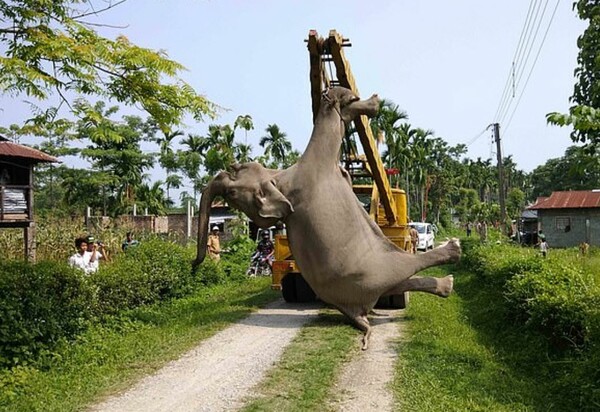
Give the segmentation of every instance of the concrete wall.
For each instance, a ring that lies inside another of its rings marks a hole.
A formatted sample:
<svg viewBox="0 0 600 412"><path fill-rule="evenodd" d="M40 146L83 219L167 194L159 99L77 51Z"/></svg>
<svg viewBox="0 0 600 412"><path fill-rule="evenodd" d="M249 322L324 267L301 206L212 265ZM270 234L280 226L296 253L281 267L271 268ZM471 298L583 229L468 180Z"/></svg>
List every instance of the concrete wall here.
<svg viewBox="0 0 600 412"><path fill-rule="evenodd" d="M539 224L540 228L546 236L547 241L550 247L574 247L585 241L591 245L600 246L600 208L589 208L587 209L542 209L538 211ZM564 218L569 218L570 230L563 229L556 226Z"/></svg>
<svg viewBox="0 0 600 412"><path fill-rule="evenodd" d="M111 227L123 228L128 231L167 234L183 242L187 241L188 225L188 216L185 214L173 214L166 216L158 216L144 215L140 216L124 215L113 219L109 217L101 216L90 216L87 221L86 225L89 232L94 232L93 228L100 228L105 229ZM230 214L220 213L215 213L221 222L219 225L222 229L221 238L224 241L230 240L233 236L229 227L231 220L236 217ZM191 224L191 238L196 239L198 230L198 216L193 216Z"/></svg>

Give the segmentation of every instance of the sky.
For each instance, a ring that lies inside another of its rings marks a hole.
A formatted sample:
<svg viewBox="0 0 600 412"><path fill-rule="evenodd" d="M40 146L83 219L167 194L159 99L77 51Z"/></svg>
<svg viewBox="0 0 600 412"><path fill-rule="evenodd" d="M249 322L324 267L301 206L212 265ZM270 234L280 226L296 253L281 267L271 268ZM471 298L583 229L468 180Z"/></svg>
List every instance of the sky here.
<svg viewBox="0 0 600 412"><path fill-rule="evenodd" d="M217 120L199 124L189 119L185 133L205 134L210 123L231 124L238 115L252 115L255 128L246 137L257 153L263 153L258 144L268 124L276 123L300 152L306 147L312 128L308 52L304 41L312 28L325 37L332 28L351 41L353 47L344 49L363 99L374 93L395 103L406 112L413 127L429 129L452 145L470 143L467 157L495 158L490 130L482 133L492 122L499 121L504 156L511 155L519 168L528 172L552 158L560 157L571 143L569 129L547 125L545 115L552 111L566 112L573 91L577 52L576 40L586 27L572 9L572 0L518 0L486 1L476 0L384 1L332 0L328 1L212 0L129 0L123 4L101 15L101 21L119 28L100 28L101 33L112 38L123 34L137 45L163 51L188 69L180 75L198 92L225 109ZM541 22L535 42L531 31L527 64L525 51L515 57L530 6L540 6L537 16ZM513 61L517 62L515 96L508 99L508 111L500 119L497 113ZM0 125L8 125L30 113L15 102L0 113ZM550 26L550 16L558 5ZM237 140L244 141L243 131Z"/></svg>

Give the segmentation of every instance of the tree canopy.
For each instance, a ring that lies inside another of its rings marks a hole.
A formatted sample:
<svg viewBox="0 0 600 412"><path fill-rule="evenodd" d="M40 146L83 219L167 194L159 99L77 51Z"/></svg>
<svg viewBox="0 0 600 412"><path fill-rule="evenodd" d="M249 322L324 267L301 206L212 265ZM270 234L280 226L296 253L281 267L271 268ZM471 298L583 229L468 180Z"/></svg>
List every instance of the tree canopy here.
<svg viewBox="0 0 600 412"><path fill-rule="evenodd" d="M93 21L104 11L117 6L125 1L63 0L24 0L0 1L0 43L2 51L0 55L0 89L3 93L15 96L23 95L41 100L45 100L52 96L58 96L61 103L72 109L71 103L73 94L105 99L128 105L139 105L151 116L161 129L166 130L181 122L184 115L189 114L198 120L215 114L215 105L194 91L192 87L177 76L185 68L179 63L168 58L166 53L135 46L124 35L112 40L101 36L92 28L104 25Z"/></svg>
<svg viewBox="0 0 600 412"><path fill-rule="evenodd" d="M569 113L565 114L554 112L547 115L547 122L561 126L570 125L574 128L570 138L575 142L585 143L591 152L597 151L600 147L600 19L600 0L579 0L573 4L580 18L589 22L588 26L577 42L579 49L575 74L577 81L574 87L574 92L570 100L574 104L569 108Z"/></svg>

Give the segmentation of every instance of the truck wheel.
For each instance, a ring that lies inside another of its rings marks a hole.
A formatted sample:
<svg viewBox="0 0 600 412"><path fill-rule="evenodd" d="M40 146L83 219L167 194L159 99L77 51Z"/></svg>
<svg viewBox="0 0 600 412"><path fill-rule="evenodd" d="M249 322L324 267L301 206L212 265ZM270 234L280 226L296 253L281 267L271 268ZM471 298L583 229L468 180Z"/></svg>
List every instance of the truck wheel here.
<svg viewBox="0 0 600 412"><path fill-rule="evenodd" d="M402 294L380 297L375 306L375 308L384 309L405 309L408 302L408 291Z"/></svg>
<svg viewBox="0 0 600 412"><path fill-rule="evenodd" d="M289 303L293 303L297 302L296 287L296 282L294 274L288 274L281 279L281 285L282 295L285 301Z"/></svg>
<svg viewBox="0 0 600 412"><path fill-rule="evenodd" d="M312 302L316 300L316 294L302 276L301 274L294 274L296 279L296 296L298 302Z"/></svg>

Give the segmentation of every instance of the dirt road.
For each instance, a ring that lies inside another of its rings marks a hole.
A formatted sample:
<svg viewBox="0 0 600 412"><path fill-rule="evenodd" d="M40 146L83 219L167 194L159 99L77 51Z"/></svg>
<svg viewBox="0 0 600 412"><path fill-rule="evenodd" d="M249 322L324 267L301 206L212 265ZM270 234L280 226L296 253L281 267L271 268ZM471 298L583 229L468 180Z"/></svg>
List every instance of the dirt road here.
<svg viewBox="0 0 600 412"><path fill-rule="evenodd" d="M321 306L317 304L308 307L304 305L294 307L280 300L260 310L234 325L220 332L153 375L145 378L131 389L92 408L93 412L212 411L229 411L236 410L243 406L243 399L252 393L252 388L261 381L267 371L276 363L286 346L296 335L302 326L316 317ZM369 350L360 354L357 358L346 365L336 386L331 408L341 410L382 411L392 411L392 399L386 385L391 380L395 353L391 348L391 342L398 338L400 327L393 320L399 311L385 311L388 317L372 319L375 326Z"/></svg>

